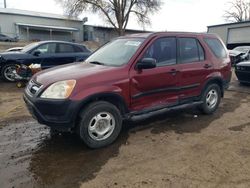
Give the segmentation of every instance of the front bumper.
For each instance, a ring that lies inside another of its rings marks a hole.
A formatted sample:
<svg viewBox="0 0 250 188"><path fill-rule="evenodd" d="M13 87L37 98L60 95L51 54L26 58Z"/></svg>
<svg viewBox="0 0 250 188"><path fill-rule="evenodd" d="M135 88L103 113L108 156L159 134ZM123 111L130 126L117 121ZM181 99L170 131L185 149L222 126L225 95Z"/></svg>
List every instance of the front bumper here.
<svg viewBox="0 0 250 188"><path fill-rule="evenodd" d="M243 83L250 83L250 71L243 71L235 70L235 73L239 81Z"/></svg>
<svg viewBox="0 0 250 188"><path fill-rule="evenodd" d="M76 101L66 100L62 100L44 99L33 97L28 94L26 91L23 97L27 107L31 115L40 123L56 129L62 131L69 131L74 127L76 118L77 118L77 114L79 109L80 103Z"/></svg>

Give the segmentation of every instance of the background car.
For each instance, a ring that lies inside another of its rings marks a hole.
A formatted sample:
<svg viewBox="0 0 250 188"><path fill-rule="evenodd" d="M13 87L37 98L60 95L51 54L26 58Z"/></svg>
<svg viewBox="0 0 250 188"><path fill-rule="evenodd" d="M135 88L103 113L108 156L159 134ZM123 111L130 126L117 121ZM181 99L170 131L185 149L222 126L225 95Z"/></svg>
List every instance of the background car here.
<svg viewBox="0 0 250 188"><path fill-rule="evenodd" d="M249 86L250 82L250 61L244 61L246 62L241 62L236 65L235 69L235 73L238 79L241 84L248 84Z"/></svg>
<svg viewBox="0 0 250 188"><path fill-rule="evenodd" d="M245 61L250 59L250 46L239 46L233 49L234 50L229 50L229 54L231 59L232 65L235 65L240 62Z"/></svg>
<svg viewBox="0 0 250 188"><path fill-rule="evenodd" d="M13 52L8 52L0 53L0 71L1 75L4 80L13 82L14 81L16 65L20 65L41 64L41 68L44 69L75 62L80 62L85 60L92 52L85 46L80 44L67 42L57 41L44 41L42 42L38 42L30 44L24 47L21 51Z"/></svg>
<svg viewBox="0 0 250 188"><path fill-rule="evenodd" d="M7 42L17 42L17 38L13 38L3 34L0 34L0 41Z"/></svg>

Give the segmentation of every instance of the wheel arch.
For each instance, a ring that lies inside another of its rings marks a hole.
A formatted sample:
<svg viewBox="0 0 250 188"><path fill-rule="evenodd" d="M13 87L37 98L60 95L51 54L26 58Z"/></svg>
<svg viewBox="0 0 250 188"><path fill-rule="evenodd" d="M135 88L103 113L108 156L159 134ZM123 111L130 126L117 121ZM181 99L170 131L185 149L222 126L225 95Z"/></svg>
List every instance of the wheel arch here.
<svg viewBox="0 0 250 188"><path fill-rule="evenodd" d="M76 121L81 111L87 106L93 102L98 101L105 101L110 103L114 105L118 108L121 113L122 117L126 117L125 116L129 111L129 110L124 98L118 94L114 93L100 93L92 95L91 95L86 98L80 102L80 105L79 105L75 114L75 118L74 118Z"/></svg>
<svg viewBox="0 0 250 188"><path fill-rule="evenodd" d="M212 77L214 78L210 78L206 81L202 90L202 95L203 93L209 85L213 84L217 84L220 88L221 92L221 97L224 97L224 92L223 79L220 77Z"/></svg>

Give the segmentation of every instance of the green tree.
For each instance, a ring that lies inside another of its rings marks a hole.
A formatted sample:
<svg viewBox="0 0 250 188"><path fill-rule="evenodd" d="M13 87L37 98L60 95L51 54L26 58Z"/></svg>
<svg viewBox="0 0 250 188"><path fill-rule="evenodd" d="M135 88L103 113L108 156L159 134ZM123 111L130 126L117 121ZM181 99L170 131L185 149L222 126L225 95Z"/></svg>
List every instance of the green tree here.
<svg viewBox="0 0 250 188"><path fill-rule="evenodd" d="M57 0L62 4L66 11L70 16L76 16L80 15L84 11L90 11L94 13L100 13L107 22L112 25L119 35L123 35L128 23L130 18L132 15L136 17L139 24L143 26L150 24L149 14L152 14L156 12L160 9L162 4L161 0Z"/></svg>

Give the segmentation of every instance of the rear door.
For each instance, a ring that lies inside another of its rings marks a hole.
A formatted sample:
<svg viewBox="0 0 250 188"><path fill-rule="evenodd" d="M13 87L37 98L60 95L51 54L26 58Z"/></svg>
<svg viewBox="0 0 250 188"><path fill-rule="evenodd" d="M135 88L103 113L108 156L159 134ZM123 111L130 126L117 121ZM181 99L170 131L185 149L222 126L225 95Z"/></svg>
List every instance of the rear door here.
<svg viewBox="0 0 250 188"><path fill-rule="evenodd" d="M203 83L206 79L207 76L211 73L213 69L213 65L208 59L206 55L203 47L198 39L189 37L182 37L178 38L178 48L180 79L180 83L179 87L180 89L179 97L180 103L183 103L188 102L193 100L198 96L200 95L202 88Z"/></svg>
<svg viewBox="0 0 250 188"><path fill-rule="evenodd" d="M58 61L58 65L62 65L71 63L75 62L77 57L77 53L75 49L74 45L69 44L65 43L58 43L57 50Z"/></svg>
<svg viewBox="0 0 250 188"><path fill-rule="evenodd" d="M88 58L90 56L91 52L91 51L86 48L86 47L82 45L82 46L75 45L74 48L75 48L76 62L81 62Z"/></svg>
<svg viewBox="0 0 250 188"><path fill-rule="evenodd" d="M152 58L156 59L157 67L151 69L137 70L133 67L130 73L131 109L136 111L141 110L157 107L174 105L178 104L178 91L177 87L179 80L179 75L177 62L176 49L176 37L162 37L153 40L144 51L138 59L147 58Z"/></svg>

